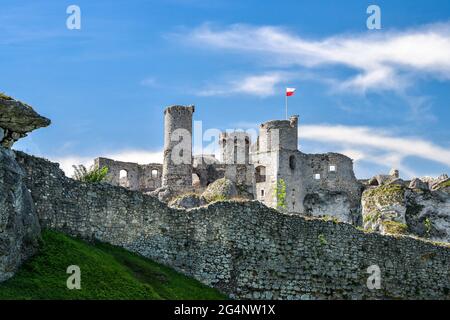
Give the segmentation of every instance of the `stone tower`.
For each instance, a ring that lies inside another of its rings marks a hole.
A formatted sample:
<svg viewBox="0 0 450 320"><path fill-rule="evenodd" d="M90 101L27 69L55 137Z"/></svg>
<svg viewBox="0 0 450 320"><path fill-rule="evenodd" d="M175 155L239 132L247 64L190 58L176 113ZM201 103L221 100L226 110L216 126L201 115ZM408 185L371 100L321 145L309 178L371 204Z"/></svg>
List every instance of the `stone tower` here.
<svg viewBox="0 0 450 320"><path fill-rule="evenodd" d="M256 198L271 207L277 207L278 200L275 192L279 181L283 180L286 185L286 198L290 201L287 210L294 212L296 208L292 208L292 201L289 199L296 196L291 193L297 194L302 184L299 167L300 167L298 145L298 116L294 115L288 120L273 120L260 125L258 138L255 152L252 156L252 161L255 167ZM294 184L297 187L293 188Z"/></svg>
<svg viewBox="0 0 450 320"><path fill-rule="evenodd" d="M177 190L187 189L192 187L192 119L195 108L194 106L183 106L175 105L167 108L164 112L164 123L165 127L164 138L164 157L162 179L162 186L171 188Z"/></svg>
<svg viewBox="0 0 450 320"><path fill-rule="evenodd" d="M291 116L289 120L276 120L270 121L265 123L260 126L260 130L257 146L258 151L263 152L268 152L282 150L298 150L298 115L293 115L295 116Z"/></svg>
<svg viewBox="0 0 450 320"><path fill-rule="evenodd" d="M236 131L232 132L223 132L220 136L219 142L221 148L222 162L226 164L240 164L245 165L249 164L250 142L250 138L248 134L242 131Z"/></svg>

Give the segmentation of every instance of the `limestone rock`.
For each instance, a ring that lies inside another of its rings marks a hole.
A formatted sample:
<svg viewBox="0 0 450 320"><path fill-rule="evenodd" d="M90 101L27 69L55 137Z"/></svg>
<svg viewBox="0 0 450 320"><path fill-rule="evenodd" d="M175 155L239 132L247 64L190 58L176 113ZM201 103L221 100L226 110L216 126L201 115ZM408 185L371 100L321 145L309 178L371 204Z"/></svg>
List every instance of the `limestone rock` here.
<svg viewBox="0 0 450 320"><path fill-rule="evenodd" d="M204 198L197 194L193 193L189 193L187 194L181 195L177 197L169 202L169 206L173 208L184 209L189 209L202 206L206 204L206 200Z"/></svg>
<svg viewBox="0 0 450 320"><path fill-rule="evenodd" d="M158 200L162 202L167 203L173 199L176 195L175 191L172 189L168 187L162 187L150 192L146 193L159 199Z"/></svg>
<svg viewBox="0 0 450 320"><path fill-rule="evenodd" d="M450 180L447 176L446 178L442 176L441 176L442 178L438 180L438 182L431 186L432 190L438 190L450 187Z"/></svg>
<svg viewBox="0 0 450 320"><path fill-rule="evenodd" d="M368 184L372 186L380 186L388 183L396 179L396 178L390 175L385 175L381 174L375 176L369 180Z"/></svg>
<svg viewBox="0 0 450 320"><path fill-rule="evenodd" d="M415 189L409 191L406 198L407 202L406 219L408 226L412 233L420 237L427 238L435 241L444 242L450 242L450 194L444 190L430 191L420 191Z"/></svg>
<svg viewBox="0 0 450 320"><path fill-rule="evenodd" d="M50 120L41 116L33 110L33 108L24 103L13 99L2 94L0 94L0 145L7 148L11 148L14 143L19 139L26 136L30 132L36 129L50 125Z"/></svg>
<svg viewBox="0 0 450 320"><path fill-rule="evenodd" d="M374 188L370 188L363 193L362 200L362 212L365 229L385 233L390 233L388 229L397 228L417 236L441 242L450 242L450 188L445 187L446 181L443 176L439 179L427 180L432 182L441 181L441 187L433 190L429 190L429 184L421 179L413 179L407 189L402 184L387 184Z"/></svg>
<svg viewBox="0 0 450 320"><path fill-rule="evenodd" d="M392 168L389 173L389 175L395 178L399 178L400 177L399 170L394 168Z"/></svg>
<svg viewBox="0 0 450 320"><path fill-rule="evenodd" d="M395 225L406 229L406 211L405 192L406 188L404 186L396 184L388 184L366 190L365 190L362 196L362 212L364 228L367 230L381 232L382 234L389 233L390 229Z"/></svg>
<svg viewBox="0 0 450 320"><path fill-rule="evenodd" d="M399 178L392 178L394 179L385 182L385 184L392 185L396 185L405 186L406 188L407 184L403 179Z"/></svg>
<svg viewBox="0 0 450 320"><path fill-rule="evenodd" d="M319 191L321 192L311 193L306 195L304 201L305 212L307 216L322 217L330 217L337 218L339 221L347 223L353 223L357 224L359 214L358 210L353 208L348 194L344 192L333 192L325 190Z"/></svg>
<svg viewBox="0 0 450 320"><path fill-rule="evenodd" d="M219 200L228 200L238 195L238 191L236 186L234 182L226 178L222 178L217 180L209 185L205 191L202 195L206 200L207 202L211 202Z"/></svg>
<svg viewBox="0 0 450 320"><path fill-rule="evenodd" d="M409 186L410 189L429 190L429 185L420 179L416 178L412 180Z"/></svg>
<svg viewBox="0 0 450 320"><path fill-rule="evenodd" d="M25 173L16 161L13 151L0 147L0 282L8 279L13 276L23 262L37 252L40 235L40 228L37 215L31 195L29 191L25 185L24 178Z"/></svg>

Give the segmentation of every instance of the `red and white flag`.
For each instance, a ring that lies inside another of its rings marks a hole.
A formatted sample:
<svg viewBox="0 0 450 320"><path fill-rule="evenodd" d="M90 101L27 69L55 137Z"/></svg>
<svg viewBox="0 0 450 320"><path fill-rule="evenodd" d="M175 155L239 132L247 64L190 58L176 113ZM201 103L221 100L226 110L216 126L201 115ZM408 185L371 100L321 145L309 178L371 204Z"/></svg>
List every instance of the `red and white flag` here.
<svg viewBox="0 0 450 320"><path fill-rule="evenodd" d="M286 88L286 96L293 96L296 90L295 88Z"/></svg>

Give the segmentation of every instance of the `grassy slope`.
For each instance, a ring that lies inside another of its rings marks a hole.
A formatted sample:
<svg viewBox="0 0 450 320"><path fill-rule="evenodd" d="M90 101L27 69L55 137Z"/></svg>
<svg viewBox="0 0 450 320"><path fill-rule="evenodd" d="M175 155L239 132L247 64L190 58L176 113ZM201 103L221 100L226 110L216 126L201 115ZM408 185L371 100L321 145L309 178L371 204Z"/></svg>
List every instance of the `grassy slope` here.
<svg viewBox="0 0 450 320"><path fill-rule="evenodd" d="M227 298L215 290L207 287L195 280L178 273L171 269L120 248L101 243L91 244L51 231L44 231L43 236L43 243L39 254L23 265L21 269L16 276L0 285L0 299L222 299ZM67 279L70 275L65 273L69 265L78 265L81 270L81 290L69 290L66 286Z"/></svg>

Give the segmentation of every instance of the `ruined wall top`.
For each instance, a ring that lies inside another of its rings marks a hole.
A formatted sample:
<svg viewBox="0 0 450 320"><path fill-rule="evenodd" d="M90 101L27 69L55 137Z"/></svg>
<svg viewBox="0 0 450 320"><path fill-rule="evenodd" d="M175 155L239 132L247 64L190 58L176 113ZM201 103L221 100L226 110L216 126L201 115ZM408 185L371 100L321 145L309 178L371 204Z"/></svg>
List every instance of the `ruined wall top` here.
<svg viewBox="0 0 450 320"><path fill-rule="evenodd" d="M297 115L292 115L289 120L272 120L264 123L260 125L260 128L265 129L270 129L296 127L298 124L298 120L299 116Z"/></svg>
<svg viewBox="0 0 450 320"><path fill-rule="evenodd" d="M172 106L168 106L165 110L164 113L165 115L168 111L169 113L176 112L181 112L188 111L192 113L196 112L195 111L195 106L193 105L189 105L185 106L181 105L170 105Z"/></svg>

